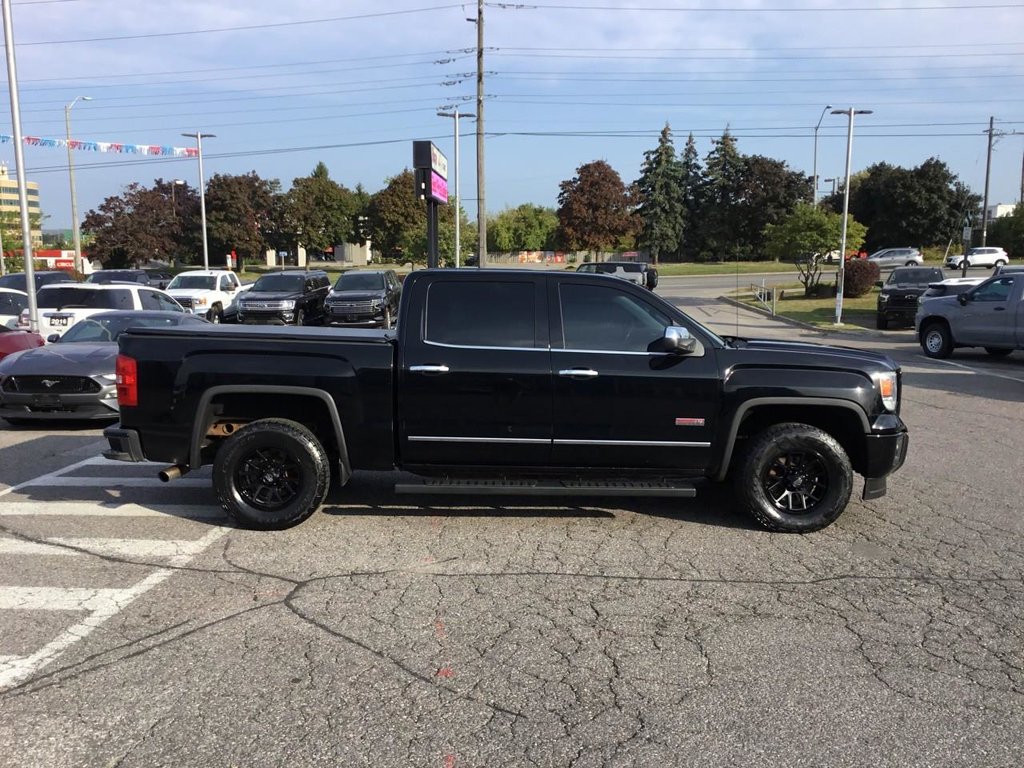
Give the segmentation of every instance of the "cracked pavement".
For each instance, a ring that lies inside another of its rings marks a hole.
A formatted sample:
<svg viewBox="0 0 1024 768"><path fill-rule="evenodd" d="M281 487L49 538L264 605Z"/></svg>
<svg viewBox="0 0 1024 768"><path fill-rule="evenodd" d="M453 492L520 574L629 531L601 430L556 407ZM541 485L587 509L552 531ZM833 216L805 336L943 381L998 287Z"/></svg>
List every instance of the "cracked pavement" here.
<svg viewBox="0 0 1024 768"><path fill-rule="evenodd" d="M0 693L0 766L278 766L282 765L461 766L1017 766L1024 721L1024 535L1019 477L1024 445L1023 383L947 369L922 360L902 335L841 342L886 350L906 366L904 416L912 431L911 455L882 500L853 502L833 527L804 537L766 533L735 511L725 492L702 493L695 500L626 500L610 505L561 500L461 499L451 505L393 496L393 473L359 473L344 491L333 491L323 511L298 528L271 534L231 529L186 563L123 557L109 548L75 557L110 575L166 568L174 573L30 679ZM199 540L223 521L176 520L173 535L147 519L118 523L125 536ZM60 547L65 525L49 518L0 518L4 534ZM1020 354L994 365L982 355L957 354L958 363L1016 374L1024 371ZM210 503L208 493L170 487L167 503ZM147 489L124 489L122 496L141 499ZM42 490L18 500L46 500Z"/></svg>

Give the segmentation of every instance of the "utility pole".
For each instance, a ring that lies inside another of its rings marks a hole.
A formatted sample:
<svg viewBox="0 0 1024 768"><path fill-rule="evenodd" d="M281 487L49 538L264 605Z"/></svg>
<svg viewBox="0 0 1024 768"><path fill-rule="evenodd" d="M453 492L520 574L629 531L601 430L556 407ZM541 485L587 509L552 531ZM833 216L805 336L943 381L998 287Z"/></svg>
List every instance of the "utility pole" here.
<svg viewBox="0 0 1024 768"><path fill-rule="evenodd" d="M987 131L988 136L987 149L987 154L982 219L981 246L985 246L987 242L988 209L989 199L989 190L994 128L994 117L990 117L989 127ZM965 262L966 260L966 251L965 253Z"/></svg>
<svg viewBox="0 0 1024 768"><path fill-rule="evenodd" d="M487 245L487 232L484 161L484 54L484 0L478 0L477 27L477 83L476 106L477 199L478 205L478 268L486 267Z"/></svg>

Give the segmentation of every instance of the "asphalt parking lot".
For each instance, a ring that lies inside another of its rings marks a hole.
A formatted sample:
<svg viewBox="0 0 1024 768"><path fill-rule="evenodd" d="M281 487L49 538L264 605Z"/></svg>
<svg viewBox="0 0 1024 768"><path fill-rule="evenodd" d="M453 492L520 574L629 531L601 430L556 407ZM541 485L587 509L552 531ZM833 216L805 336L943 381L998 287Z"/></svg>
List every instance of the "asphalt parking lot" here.
<svg viewBox="0 0 1024 768"><path fill-rule="evenodd" d="M392 495L395 474L361 473L305 525L271 534L233 529L221 518L203 472L163 486L152 468L100 460L99 430L85 425L66 430L0 428L0 741L0 766L271 766L288 765L459 766L1017 766L1024 720L1024 528L1019 478L1024 461L1024 353L995 360L961 350L949 361L926 360L906 330L826 339L890 353L904 366L903 416L911 430L911 455L882 500L854 502L833 527L805 536L768 534L734 511L724 489L689 500L620 500L606 504L461 498L451 504ZM821 341L824 336L717 303L714 284L664 280L658 291L719 332Z"/></svg>

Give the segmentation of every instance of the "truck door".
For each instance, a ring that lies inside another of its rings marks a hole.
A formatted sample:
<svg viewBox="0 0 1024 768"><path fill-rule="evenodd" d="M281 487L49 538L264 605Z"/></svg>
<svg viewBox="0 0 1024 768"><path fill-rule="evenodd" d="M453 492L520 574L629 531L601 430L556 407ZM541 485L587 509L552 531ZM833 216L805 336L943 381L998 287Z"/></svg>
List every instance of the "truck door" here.
<svg viewBox="0 0 1024 768"><path fill-rule="evenodd" d="M715 348L699 344L696 352L686 355L647 352L650 344L663 336L666 326L684 324L643 292L614 284L600 285L568 278L551 282L552 358L554 385L553 466L590 466L632 468L699 469L708 465L720 384Z"/></svg>
<svg viewBox="0 0 1024 768"><path fill-rule="evenodd" d="M1022 276L1011 274L991 279L964 296L967 300L963 307L959 324L953 330L954 336L959 343L978 346L1011 347L1015 345L1014 337L1015 333L1017 301L1011 303L1010 298L1014 294L1014 280Z"/></svg>
<svg viewBox="0 0 1024 768"><path fill-rule="evenodd" d="M514 466L546 466L550 458L552 405L552 387L547 315L542 279L520 274L500 275L482 281L480 273L453 274L417 280L403 310L400 327L398 402L399 456L403 465Z"/></svg>

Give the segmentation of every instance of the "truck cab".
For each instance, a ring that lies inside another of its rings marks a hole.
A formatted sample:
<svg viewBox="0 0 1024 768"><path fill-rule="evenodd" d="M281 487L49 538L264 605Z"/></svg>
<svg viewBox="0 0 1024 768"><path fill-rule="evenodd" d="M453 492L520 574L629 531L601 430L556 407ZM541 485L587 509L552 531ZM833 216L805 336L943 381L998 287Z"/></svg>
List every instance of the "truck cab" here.
<svg viewBox="0 0 1024 768"><path fill-rule="evenodd" d="M915 319L915 329L925 355L934 358L947 358L959 347L983 347L989 355L996 357L1006 356L1015 350L1024 349L1024 272L1008 272L999 274L960 294L925 299L920 303Z"/></svg>

